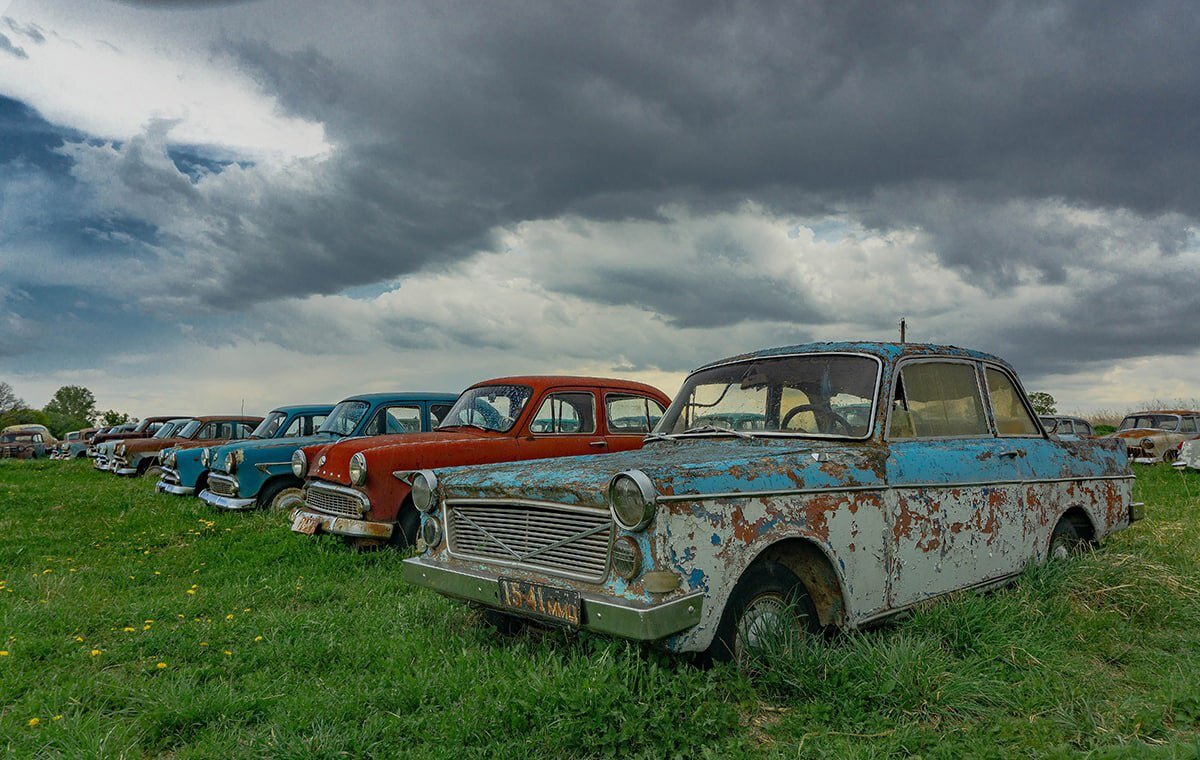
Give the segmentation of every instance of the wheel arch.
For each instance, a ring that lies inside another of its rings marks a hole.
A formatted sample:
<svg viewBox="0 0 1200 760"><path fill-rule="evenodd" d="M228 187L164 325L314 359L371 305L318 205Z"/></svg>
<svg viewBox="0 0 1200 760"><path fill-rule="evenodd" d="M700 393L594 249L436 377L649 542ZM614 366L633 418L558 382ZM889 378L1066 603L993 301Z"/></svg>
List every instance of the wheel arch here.
<svg viewBox="0 0 1200 760"><path fill-rule="evenodd" d="M801 580L813 601L822 626L844 628L848 619L844 581L826 547L810 537L801 535L794 535L781 538L763 547L739 573L737 583L753 565L763 562L776 562L786 567Z"/></svg>

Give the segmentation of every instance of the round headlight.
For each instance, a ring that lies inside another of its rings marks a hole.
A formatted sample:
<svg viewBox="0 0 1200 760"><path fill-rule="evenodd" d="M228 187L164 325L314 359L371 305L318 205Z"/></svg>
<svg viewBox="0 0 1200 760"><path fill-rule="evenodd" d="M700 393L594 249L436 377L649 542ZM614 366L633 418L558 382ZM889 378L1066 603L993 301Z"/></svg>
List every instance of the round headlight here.
<svg viewBox="0 0 1200 760"><path fill-rule="evenodd" d="M1154 441L1150 437L1146 437L1141 439L1140 443L1143 448L1148 449L1154 449Z"/></svg>
<svg viewBox="0 0 1200 760"><path fill-rule="evenodd" d="M303 478L307 468L307 460L303 450L297 449L292 456L291 461L291 468L294 475L298 478Z"/></svg>
<svg viewBox="0 0 1200 760"><path fill-rule="evenodd" d="M367 464L364 456L362 452L356 452L351 458L349 464L349 472L351 483L357 486L361 486L365 483L367 472Z"/></svg>
<svg viewBox="0 0 1200 760"><path fill-rule="evenodd" d="M440 543L441 537L441 530L439 521L435 518L431 516L427 516L423 521L422 526L422 538L426 549L433 549Z"/></svg>
<svg viewBox="0 0 1200 760"><path fill-rule="evenodd" d="M208 448L204 448L201 453L201 463L206 467L211 466L212 451Z"/></svg>
<svg viewBox="0 0 1200 760"><path fill-rule="evenodd" d="M436 506L437 497L436 493L437 485L437 479L435 474L427 469L414 474L411 486L411 492L414 505L418 510L428 513Z"/></svg>
<svg viewBox="0 0 1200 760"><path fill-rule="evenodd" d="M225 471L232 474L236 471L237 461L232 452L226 455L224 463Z"/></svg>
<svg viewBox="0 0 1200 760"><path fill-rule="evenodd" d="M614 542L611 555L613 570L618 576L627 581L634 579L640 573L642 562L642 556L640 548L631 536L621 536Z"/></svg>
<svg viewBox="0 0 1200 760"><path fill-rule="evenodd" d="M657 494L649 478L643 473L637 470L630 470L617 475L609 482L608 497L611 511L617 523L625 529L634 531L643 529L653 519Z"/></svg>
<svg viewBox="0 0 1200 760"><path fill-rule="evenodd" d="M164 463L169 467L174 467L176 463L176 452L173 448L165 454L164 459Z"/></svg>
<svg viewBox="0 0 1200 760"><path fill-rule="evenodd" d="M116 445L115 450L116 454L120 455L125 453L125 445L123 443Z"/></svg>

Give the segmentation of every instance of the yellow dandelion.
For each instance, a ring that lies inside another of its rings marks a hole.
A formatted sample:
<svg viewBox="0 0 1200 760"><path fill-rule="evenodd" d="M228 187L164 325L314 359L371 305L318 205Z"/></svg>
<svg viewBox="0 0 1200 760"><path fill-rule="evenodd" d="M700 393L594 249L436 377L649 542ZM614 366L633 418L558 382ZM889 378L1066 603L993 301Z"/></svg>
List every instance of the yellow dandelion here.
<svg viewBox="0 0 1200 760"><path fill-rule="evenodd" d="M9 651L7 650L0 650L0 657L10 656L9 655Z"/></svg>
<svg viewBox="0 0 1200 760"><path fill-rule="evenodd" d="M247 613L251 612L251 608L244 608L242 612Z"/></svg>
<svg viewBox="0 0 1200 760"><path fill-rule="evenodd" d="M208 642L200 642L199 645L202 646L208 646Z"/></svg>
<svg viewBox="0 0 1200 760"><path fill-rule="evenodd" d="M159 669L165 669L168 665L164 662L158 662L155 666Z"/></svg>
<svg viewBox="0 0 1200 760"><path fill-rule="evenodd" d="M93 657L99 656L102 652L98 649L92 649L90 653Z"/></svg>
<svg viewBox="0 0 1200 760"><path fill-rule="evenodd" d="M234 617L235 616L231 613L229 614L227 614L225 619L228 620L232 620Z"/></svg>
<svg viewBox="0 0 1200 760"><path fill-rule="evenodd" d="M189 589L185 592L189 595L193 595L196 593L195 589Z"/></svg>
<svg viewBox="0 0 1200 760"><path fill-rule="evenodd" d="M145 622L143 623L150 624L151 624L155 622L154 619L147 619L143 621Z"/></svg>
<svg viewBox="0 0 1200 760"><path fill-rule="evenodd" d="M69 568L69 572L72 573L73 573L77 572L75 568ZM60 715L59 717L61 717Z"/></svg>
<svg viewBox="0 0 1200 760"><path fill-rule="evenodd" d="M254 642L259 642L263 641L263 636L259 635L254 638Z"/></svg>
<svg viewBox="0 0 1200 760"><path fill-rule="evenodd" d="M194 584L190 587L193 589L198 588L198 584Z"/></svg>
<svg viewBox="0 0 1200 760"><path fill-rule="evenodd" d="M34 727L40 724L40 718L34 717L28 720L27 726Z"/></svg>
<svg viewBox="0 0 1200 760"><path fill-rule="evenodd" d="M148 625L144 625L142 629L144 631L150 630L152 626Z"/></svg>
<svg viewBox="0 0 1200 760"><path fill-rule="evenodd" d="M123 631L126 632L133 632L135 629L132 627L126 626L128 627L124 627Z"/></svg>
<svg viewBox="0 0 1200 760"><path fill-rule="evenodd" d="M49 568L42 570L43 575L44 574L48 574L53 572L53 569Z"/></svg>
<svg viewBox="0 0 1200 760"><path fill-rule="evenodd" d="M60 714L58 715L53 716L52 720L54 721L58 721L62 719L64 717Z"/></svg>
<svg viewBox="0 0 1200 760"><path fill-rule="evenodd" d="M232 651L228 650L223 650L223 652L226 656L230 656L232 655Z"/></svg>
<svg viewBox="0 0 1200 760"><path fill-rule="evenodd" d="M79 643L81 643L84 641L83 637L77 635L76 637L75 635L75 641Z"/></svg>

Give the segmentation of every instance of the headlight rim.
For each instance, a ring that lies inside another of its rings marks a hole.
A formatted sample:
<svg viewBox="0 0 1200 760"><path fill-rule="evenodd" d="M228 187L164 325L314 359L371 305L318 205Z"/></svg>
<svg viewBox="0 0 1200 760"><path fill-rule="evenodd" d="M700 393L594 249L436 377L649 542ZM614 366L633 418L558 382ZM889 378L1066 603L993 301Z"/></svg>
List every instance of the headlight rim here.
<svg viewBox="0 0 1200 760"><path fill-rule="evenodd" d="M360 451L352 455L348 465L349 479L352 485L361 487L365 484L367 476L368 470L367 462L363 453ZM359 466L356 475L356 462Z"/></svg>
<svg viewBox="0 0 1200 760"><path fill-rule="evenodd" d="M421 538L425 545L425 550L431 550L437 548L442 542L442 531L440 521L431 515L426 515L422 522L421 529Z"/></svg>
<svg viewBox="0 0 1200 760"><path fill-rule="evenodd" d="M294 475L298 478L304 478L307 472L308 464L306 455L302 449L297 449L293 454L291 460L291 468Z"/></svg>
<svg viewBox="0 0 1200 760"><path fill-rule="evenodd" d="M410 482L410 495L417 510L425 514L429 514L436 508L438 501L438 480L436 474L431 470L419 470L412 474ZM428 487L428 500L423 506L417 496L422 494L426 492L417 490L418 478Z"/></svg>
<svg viewBox="0 0 1200 760"><path fill-rule="evenodd" d="M611 567L613 571L618 577L627 582L634 580L641 574L644 568L644 557L640 546L632 535L623 535L616 538L613 543ZM632 549L632 564L627 575L618 568L618 563L616 559L616 549L619 544L624 544Z"/></svg>
<svg viewBox="0 0 1200 760"><path fill-rule="evenodd" d="M206 467L209 467L212 463L212 451L210 447L206 447L202 449L200 456L201 464Z"/></svg>
<svg viewBox="0 0 1200 760"><path fill-rule="evenodd" d="M610 512L617 525L627 531L637 532L645 529L654 518L657 508L658 493L649 477L642 471L635 469L618 472L610 480L606 491L606 495ZM623 478L632 481L637 487L643 500L642 513L638 521L634 523L628 523L623 520L617 508L613 493L615 486Z"/></svg>

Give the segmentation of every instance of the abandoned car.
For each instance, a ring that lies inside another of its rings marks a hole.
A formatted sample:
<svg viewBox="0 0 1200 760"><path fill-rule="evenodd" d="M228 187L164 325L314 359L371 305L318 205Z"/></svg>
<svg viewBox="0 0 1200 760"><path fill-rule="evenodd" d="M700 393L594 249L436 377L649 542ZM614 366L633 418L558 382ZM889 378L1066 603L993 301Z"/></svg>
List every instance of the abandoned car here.
<svg viewBox="0 0 1200 760"><path fill-rule="evenodd" d="M34 459L46 457L58 442L44 425L36 424L19 424L5 427L0 432L0 458L25 459Z"/></svg>
<svg viewBox="0 0 1200 760"><path fill-rule="evenodd" d="M205 491L212 471L222 468L219 459L229 448L258 443L288 447L301 436L310 435L319 427L333 407L329 405L280 407L271 411L246 439L233 441L215 448L208 442L193 442L166 450L161 454L162 472L156 488L159 492L180 495L190 495Z"/></svg>
<svg viewBox="0 0 1200 760"><path fill-rule="evenodd" d="M1017 575L1027 563L1065 557L1140 518L1140 505L1130 502L1133 477L1120 440L1052 440L1042 431L1012 367L991 355L948 346L864 342L812 344L758 351L694 370L642 449L609 456L395 473L411 484L413 504L421 513L419 554L402 565L407 580L482 607L487 621L508 629L533 619L649 642L674 652L701 652L712 659L740 658L770 625L796 626L801 630L854 629L949 591L993 585ZM729 419L756 419L754 425L725 426ZM865 408L869 414L849 416L843 410Z"/></svg>
<svg viewBox="0 0 1200 760"><path fill-rule="evenodd" d="M471 386L457 400L433 432L381 439L357 439L297 451L292 463L296 477L307 476L302 505L292 511L292 530L302 534L331 533L359 543L387 542L400 548L414 544L420 519L410 496L409 472L426 468L616 452L640 448L643 438L663 412L670 399L652 386L629 381L584 377L532 376L493 379Z"/></svg>
<svg viewBox="0 0 1200 760"><path fill-rule="evenodd" d="M65 460L85 457L92 439L102 428L87 428L66 433L63 438L53 449L50 458L60 460Z"/></svg>
<svg viewBox="0 0 1200 760"><path fill-rule="evenodd" d="M148 474L156 480L161 476L162 469L159 460L159 455L163 450L193 443L199 445L221 443L234 439L247 437L261 421L262 417L235 415L213 415L190 418L166 436L119 442L114 449L112 471L119 475L133 477L140 477Z"/></svg>
<svg viewBox="0 0 1200 760"><path fill-rule="evenodd" d="M1055 438L1069 440L1094 437L1094 431L1091 423L1081 418L1061 415L1041 415L1039 419L1046 433Z"/></svg>
<svg viewBox="0 0 1200 760"><path fill-rule="evenodd" d="M150 416L136 423L130 423L119 426L108 434L98 434L94 437L92 446L89 447L89 456L93 458L93 466L97 469L111 471L115 469L113 453L118 443L127 440L137 440L151 437L157 434L166 423L182 418L191 418L185 415Z"/></svg>
<svg viewBox="0 0 1200 760"><path fill-rule="evenodd" d="M1179 443L1200 437L1200 412L1184 410L1153 410L1131 413L1124 418L1115 432L1106 437L1124 439L1128 456L1132 461L1143 464L1151 464L1157 462L1173 462L1179 453Z"/></svg>
<svg viewBox="0 0 1200 760"><path fill-rule="evenodd" d="M289 510L302 503L301 493L303 479L293 473L292 460L294 453L304 447L324 444L347 438L370 437L428 431L444 416L457 398L457 394L435 393L376 393L352 396L340 402L328 415L315 433L285 441L262 441L223 447L213 452L213 471L208 488L199 497L211 505L227 509L264 508L274 510Z"/></svg>

